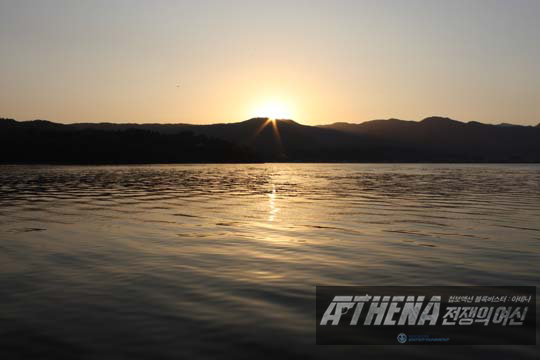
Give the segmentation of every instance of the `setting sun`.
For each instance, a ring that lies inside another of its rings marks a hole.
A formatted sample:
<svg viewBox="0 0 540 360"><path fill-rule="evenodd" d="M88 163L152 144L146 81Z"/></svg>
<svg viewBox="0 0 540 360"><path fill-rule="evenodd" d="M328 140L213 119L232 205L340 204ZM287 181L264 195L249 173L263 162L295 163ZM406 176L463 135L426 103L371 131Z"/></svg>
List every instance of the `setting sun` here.
<svg viewBox="0 0 540 360"><path fill-rule="evenodd" d="M256 107L253 112L253 116L258 117L264 117L272 119L291 119L294 117L290 106L284 102L280 101L272 100L274 101L268 101L261 104Z"/></svg>

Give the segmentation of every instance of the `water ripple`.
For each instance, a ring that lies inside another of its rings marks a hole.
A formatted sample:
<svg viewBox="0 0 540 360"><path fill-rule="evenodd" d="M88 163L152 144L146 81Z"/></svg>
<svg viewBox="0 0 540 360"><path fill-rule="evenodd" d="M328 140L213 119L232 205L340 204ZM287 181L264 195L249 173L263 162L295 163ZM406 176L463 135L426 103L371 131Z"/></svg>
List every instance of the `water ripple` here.
<svg viewBox="0 0 540 360"><path fill-rule="evenodd" d="M227 352L239 358L276 357L347 358L355 357L382 358L401 356L404 350L314 347L314 290L316 285L537 285L540 279L536 267L540 260L540 165L434 165L264 164L254 165L102 166L91 167L49 166L0 166L0 304L2 309L0 339L22 345L26 337L38 352L74 359L80 352L117 358L176 358L180 355L213 358ZM491 358L512 358L529 354L527 349L499 348L490 353ZM407 350L421 358L427 355L418 350ZM454 358L450 350L441 357Z"/></svg>

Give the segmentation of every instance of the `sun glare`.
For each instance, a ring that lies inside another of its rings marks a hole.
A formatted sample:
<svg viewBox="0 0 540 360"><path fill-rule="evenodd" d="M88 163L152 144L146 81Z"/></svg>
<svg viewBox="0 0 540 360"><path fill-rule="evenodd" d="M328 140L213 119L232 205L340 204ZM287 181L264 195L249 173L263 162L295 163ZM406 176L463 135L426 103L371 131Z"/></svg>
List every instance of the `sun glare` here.
<svg viewBox="0 0 540 360"><path fill-rule="evenodd" d="M273 119L293 119L293 114L290 107L286 103L278 101L268 101L256 107L254 112L254 116L259 117L263 117Z"/></svg>

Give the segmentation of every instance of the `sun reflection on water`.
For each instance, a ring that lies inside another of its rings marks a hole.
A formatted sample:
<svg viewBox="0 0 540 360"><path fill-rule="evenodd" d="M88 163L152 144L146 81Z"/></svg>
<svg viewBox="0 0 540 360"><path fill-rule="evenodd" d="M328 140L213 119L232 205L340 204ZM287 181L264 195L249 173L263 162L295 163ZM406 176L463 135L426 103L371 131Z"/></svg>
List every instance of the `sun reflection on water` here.
<svg viewBox="0 0 540 360"><path fill-rule="evenodd" d="M276 191L275 184L272 184L272 192L268 194L269 198L269 215L268 219L269 223L274 221L277 214L280 210L280 209L276 207Z"/></svg>

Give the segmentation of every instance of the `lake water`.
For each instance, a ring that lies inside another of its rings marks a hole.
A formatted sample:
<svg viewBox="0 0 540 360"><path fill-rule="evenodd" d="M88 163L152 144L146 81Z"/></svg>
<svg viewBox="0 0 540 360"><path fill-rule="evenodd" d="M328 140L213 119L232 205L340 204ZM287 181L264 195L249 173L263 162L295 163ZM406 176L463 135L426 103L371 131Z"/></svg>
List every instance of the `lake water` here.
<svg viewBox="0 0 540 360"><path fill-rule="evenodd" d="M386 358L411 354L431 360L434 348L442 359L468 356L492 358L535 357L537 346L495 347L419 347L377 346L363 347L315 346L315 285L538 285L540 281L540 165L259 164L255 165L186 165L66 167L62 166L1 166L0 174L0 353L57 359L216 358Z"/></svg>

